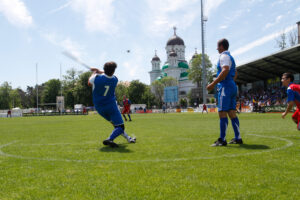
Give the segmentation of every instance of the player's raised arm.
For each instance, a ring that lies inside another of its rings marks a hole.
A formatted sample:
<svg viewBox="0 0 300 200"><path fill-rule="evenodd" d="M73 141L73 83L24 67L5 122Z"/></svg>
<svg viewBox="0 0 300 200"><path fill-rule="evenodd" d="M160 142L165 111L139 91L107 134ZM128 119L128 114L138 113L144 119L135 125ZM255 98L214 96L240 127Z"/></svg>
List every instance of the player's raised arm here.
<svg viewBox="0 0 300 200"><path fill-rule="evenodd" d="M100 70L97 68L92 68L90 69L93 73L102 74L105 72L101 70Z"/></svg>
<svg viewBox="0 0 300 200"><path fill-rule="evenodd" d="M97 75L98 74L102 74L105 72L103 71L102 71L97 68L91 68L91 70L93 73L92 74L88 80L88 85L91 86L94 84L94 81Z"/></svg>

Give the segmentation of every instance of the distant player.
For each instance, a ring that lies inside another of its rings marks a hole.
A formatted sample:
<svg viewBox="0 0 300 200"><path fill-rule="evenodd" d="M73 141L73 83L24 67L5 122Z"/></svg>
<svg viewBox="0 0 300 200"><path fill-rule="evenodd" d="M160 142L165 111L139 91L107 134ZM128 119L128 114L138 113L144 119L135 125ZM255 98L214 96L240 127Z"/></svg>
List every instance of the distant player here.
<svg viewBox="0 0 300 200"><path fill-rule="evenodd" d="M8 110L7 113L7 119L10 115L10 119L12 117L11 114L11 110Z"/></svg>
<svg viewBox="0 0 300 200"><path fill-rule="evenodd" d="M204 111L206 111L208 115L207 107L206 104L203 104L203 108L202 113L202 115Z"/></svg>
<svg viewBox="0 0 300 200"><path fill-rule="evenodd" d="M93 101L96 109L99 114L108 121L111 122L114 127L114 129L109 138L103 141L103 145L108 145L112 147L119 147L115 142L114 144L114 139L120 135L122 135L126 138L128 142L135 144L136 138L132 138L126 134L125 129L124 123L116 102L115 91L118 81L117 77L113 75L118 65L114 62L106 62L103 67L104 71L101 71L96 68L90 68L93 73L89 79L88 83L93 89Z"/></svg>
<svg viewBox="0 0 300 200"><path fill-rule="evenodd" d="M226 131L228 124L228 120L227 115L230 117L233 129L234 129L235 137L228 144L243 144L240 134L239 125L239 120L236 114L236 105L237 87L235 81L236 76L235 63L234 58L230 54L228 50L229 46L229 43L227 39L221 39L217 45L217 49L220 54L220 57L217 66L217 77L212 83L207 86L207 89L210 90L214 89L215 85L217 85L218 95L218 109L220 121L220 138L211 146L226 146L227 142L225 138L226 136Z"/></svg>
<svg viewBox="0 0 300 200"><path fill-rule="evenodd" d="M288 105L285 112L283 113L282 114L282 118L286 118L285 117L293 107L294 105L295 103L297 107L297 109L292 116L292 120L297 124L297 129L300 130L300 90L300 86L299 84L295 84L293 83L294 79L294 75L288 72L282 75L282 77L281 81L283 86L287 87L287 103Z"/></svg>
<svg viewBox="0 0 300 200"><path fill-rule="evenodd" d="M123 109L122 114L125 120L126 121L127 121L126 114L128 115L129 121L133 121L131 120L130 111L131 102L124 94L123 99Z"/></svg>

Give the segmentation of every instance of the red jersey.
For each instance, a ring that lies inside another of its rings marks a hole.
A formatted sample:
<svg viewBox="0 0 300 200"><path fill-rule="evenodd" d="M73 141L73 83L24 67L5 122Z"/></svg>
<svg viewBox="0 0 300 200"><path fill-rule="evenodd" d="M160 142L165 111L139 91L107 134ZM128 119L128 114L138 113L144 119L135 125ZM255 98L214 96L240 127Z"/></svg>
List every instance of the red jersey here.
<svg viewBox="0 0 300 200"><path fill-rule="evenodd" d="M131 103L129 99L125 99L127 100L123 100L123 106L126 108L130 108Z"/></svg>
<svg viewBox="0 0 300 200"><path fill-rule="evenodd" d="M287 97L287 102L294 101L296 104L298 109L300 109L300 85L298 84L290 83L287 89L287 93L288 99Z"/></svg>

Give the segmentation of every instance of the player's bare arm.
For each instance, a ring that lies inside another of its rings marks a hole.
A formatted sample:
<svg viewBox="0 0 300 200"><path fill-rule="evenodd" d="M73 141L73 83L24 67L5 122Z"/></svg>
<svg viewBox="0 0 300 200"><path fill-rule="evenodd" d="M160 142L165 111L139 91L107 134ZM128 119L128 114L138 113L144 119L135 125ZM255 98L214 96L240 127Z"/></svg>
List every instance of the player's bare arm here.
<svg viewBox="0 0 300 200"><path fill-rule="evenodd" d="M237 69L235 72L234 81L236 81L237 77L237 73L238 75L237 71Z"/></svg>
<svg viewBox="0 0 300 200"><path fill-rule="evenodd" d="M285 117L290 111L293 107L294 105L294 101L290 101L289 103L288 101L288 105L285 112L283 114L282 112L282 117L284 120Z"/></svg>
<svg viewBox="0 0 300 200"><path fill-rule="evenodd" d="M105 72L101 70L100 70L97 68L92 68L90 69L93 73L102 74Z"/></svg>
<svg viewBox="0 0 300 200"><path fill-rule="evenodd" d="M215 85L225 79L227 75L229 72L229 66L223 66L222 69L221 73L219 75L212 83L207 86L207 90L211 90L214 89Z"/></svg>
<svg viewBox="0 0 300 200"><path fill-rule="evenodd" d="M97 68L91 68L89 69L93 72L91 76L89 77L88 82L88 86L92 86L92 83L91 85L90 80L92 77L93 76L96 74L102 74L105 72L103 71L102 71Z"/></svg>

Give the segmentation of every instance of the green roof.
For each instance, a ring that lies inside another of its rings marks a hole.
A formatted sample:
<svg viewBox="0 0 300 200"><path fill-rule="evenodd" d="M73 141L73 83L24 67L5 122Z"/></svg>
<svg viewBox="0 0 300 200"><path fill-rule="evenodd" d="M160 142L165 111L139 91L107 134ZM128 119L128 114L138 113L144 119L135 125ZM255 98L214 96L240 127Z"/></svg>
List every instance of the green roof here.
<svg viewBox="0 0 300 200"><path fill-rule="evenodd" d="M188 72L184 72L180 74L180 78L187 77L189 73Z"/></svg>
<svg viewBox="0 0 300 200"><path fill-rule="evenodd" d="M163 70L169 67L169 65L167 64L163 66L162 69Z"/></svg>
<svg viewBox="0 0 300 200"><path fill-rule="evenodd" d="M178 65L179 68L182 68L189 69L189 67L186 63L182 62L179 62Z"/></svg>

